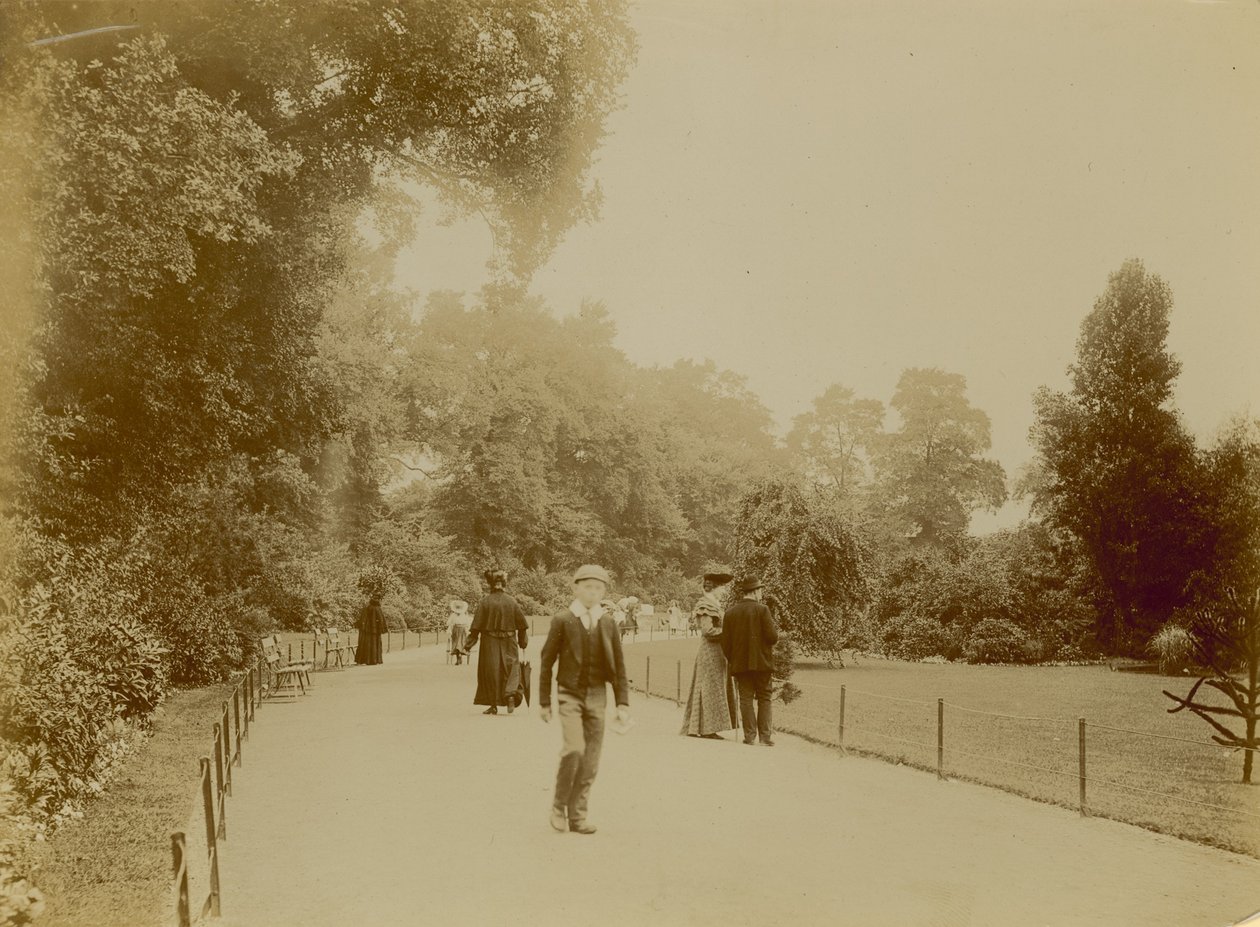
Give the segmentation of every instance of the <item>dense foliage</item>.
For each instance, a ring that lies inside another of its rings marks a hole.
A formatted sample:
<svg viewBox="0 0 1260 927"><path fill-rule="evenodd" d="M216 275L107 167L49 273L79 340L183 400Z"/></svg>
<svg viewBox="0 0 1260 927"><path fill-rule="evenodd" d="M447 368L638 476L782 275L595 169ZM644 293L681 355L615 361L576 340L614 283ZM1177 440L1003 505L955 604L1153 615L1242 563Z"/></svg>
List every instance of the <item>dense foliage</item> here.
<svg viewBox="0 0 1260 927"><path fill-rule="evenodd" d="M621 3L542 2L524 16L514 3L311 3L296 17L289 3L6 5L0 63L0 195L6 253L0 315L15 323L3 343L4 534L5 656L15 671L2 701L7 769L33 810L54 821L103 785L115 761L171 682L198 685L239 667L263 630L344 624L363 598L362 578L397 576L385 607L393 622L431 623L443 596L478 592L467 556L436 521L384 496L389 448L407 437L407 414L428 385L417 379L410 306L387 286L390 249L407 239L405 185L435 188L449 213L480 212L495 226L503 281L524 277L574 222L591 216L600 198L587 170L635 47ZM30 48L26 40L88 29L112 18L140 28Z"/></svg>
<svg viewBox="0 0 1260 927"><path fill-rule="evenodd" d="M780 630L791 636L799 650L838 659L841 650L861 643L861 610L869 594L866 576L868 553L861 536L849 520L823 496L813 496L792 481L779 479L762 482L742 498L738 532L734 540L734 564L736 576L760 576L766 584L766 594L774 598Z"/></svg>

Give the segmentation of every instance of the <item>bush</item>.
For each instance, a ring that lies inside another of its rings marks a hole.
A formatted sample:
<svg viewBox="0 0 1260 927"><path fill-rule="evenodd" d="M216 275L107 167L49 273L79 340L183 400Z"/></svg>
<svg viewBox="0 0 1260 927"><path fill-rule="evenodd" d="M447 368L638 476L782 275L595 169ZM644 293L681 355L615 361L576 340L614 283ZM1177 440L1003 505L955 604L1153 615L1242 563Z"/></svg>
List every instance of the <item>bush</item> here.
<svg viewBox="0 0 1260 927"><path fill-rule="evenodd" d="M889 629L885 639L885 652L906 660L920 660L933 656L949 657L954 649L951 633L932 618L916 617Z"/></svg>
<svg viewBox="0 0 1260 927"><path fill-rule="evenodd" d="M62 813L68 804L99 791L110 760L108 745L124 736L114 697L99 675L76 664L65 636L56 626L33 622L19 630L14 655L18 672L4 705L4 730L15 745L9 757L12 780L37 815L49 817Z"/></svg>
<svg viewBox="0 0 1260 927"><path fill-rule="evenodd" d="M1147 646L1148 653L1158 658L1160 672L1166 675L1180 675L1188 669L1195 647L1195 639L1189 631L1175 623L1169 622L1162 627L1151 639Z"/></svg>
<svg viewBox="0 0 1260 927"><path fill-rule="evenodd" d="M1010 664L1031 662L1033 658L1031 652L1032 642L1019 626L1012 622L1000 619L986 619L979 622L972 630L963 646L963 655L968 663L1001 663Z"/></svg>
<svg viewBox="0 0 1260 927"><path fill-rule="evenodd" d="M29 845L19 830L20 819L15 813L12 786L4 782L0 787L0 924L8 927L29 924L44 911L43 894L32 884L30 873L34 867L28 851Z"/></svg>
<svg viewBox="0 0 1260 927"><path fill-rule="evenodd" d="M515 597L518 603L527 616L539 616L549 614L549 611L543 603L524 593L517 593Z"/></svg>
<svg viewBox="0 0 1260 927"><path fill-rule="evenodd" d="M80 664L92 667L98 674L103 685L113 696L115 710L122 718L145 720L164 698L167 690L167 670L164 660L167 649L159 644L154 634L148 629L126 618L114 618L75 642L74 654Z"/></svg>

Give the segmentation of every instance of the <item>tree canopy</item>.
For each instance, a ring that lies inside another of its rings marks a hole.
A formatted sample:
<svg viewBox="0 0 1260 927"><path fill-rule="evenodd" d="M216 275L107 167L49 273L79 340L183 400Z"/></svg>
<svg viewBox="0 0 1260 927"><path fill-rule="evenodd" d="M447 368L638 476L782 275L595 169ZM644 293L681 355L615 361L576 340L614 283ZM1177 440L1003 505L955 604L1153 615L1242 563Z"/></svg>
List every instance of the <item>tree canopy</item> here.
<svg viewBox="0 0 1260 927"><path fill-rule="evenodd" d="M1072 388L1067 394L1043 388L1034 397L1037 419L1032 436L1039 453L1042 477L1033 502L1052 524L1081 539L1107 594L1099 635L1108 646L1139 647L1187 600L1187 582L1197 566L1203 565L1213 529L1204 504L1202 470L1194 445L1171 404L1173 385L1181 366L1165 347L1173 297L1166 283L1133 259L1110 276L1107 287L1081 325L1076 360L1069 369Z"/></svg>

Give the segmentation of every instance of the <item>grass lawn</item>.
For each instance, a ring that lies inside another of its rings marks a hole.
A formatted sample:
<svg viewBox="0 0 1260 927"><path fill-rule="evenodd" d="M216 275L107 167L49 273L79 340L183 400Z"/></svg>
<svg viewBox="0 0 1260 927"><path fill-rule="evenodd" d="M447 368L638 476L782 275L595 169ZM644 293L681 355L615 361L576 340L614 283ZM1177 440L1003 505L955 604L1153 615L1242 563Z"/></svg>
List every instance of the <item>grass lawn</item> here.
<svg viewBox="0 0 1260 927"><path fill-rule="evenodd" d="M231 698L232 684L175 692L154 718L154 732L137 752L129 757L120 775L110 783L104 795L89 806L83 819L64 827L38 850L35 882L46 896L47 909L37 923L42 927L143 927L167 923L173 914L170 834L185 827L199 788L198 757L212 750L212 730L225 698ZM204 854L204 833L187 833L188 854Z"/></svg>
<svg viewBox="0 0 1260 927"><path fill-rule="evenodd" d="M1260 785L1241 785L1242 754L1209 742L1207 724L1186 712L1170 716L1163 688L1184 695L1193 679L1110 671L1107 666L1021 667L927 664L859 657L841 669L803 661L792 678L805 693L789 706L775 705L775 727L825 743L837 744L841 684L846 687L844 748L935 771L937 760L937 698L945 699L944 768L946 776L976 781L1073 809L1079 802L1079 717L1086 718L1087 806L1091 814L1118 819L1157 831L1260 857ZM651 693L675 699L680 664L683 700L688 693L697 639L644 643L627 646L628 669L636 688L642 689L651 655ZM1106 730L1101 725L1192 740L1191 744ZM1192 802L1223 806L1227 811L1205 807ZM1260 783L1259 761L1252 779Z"/></svg>

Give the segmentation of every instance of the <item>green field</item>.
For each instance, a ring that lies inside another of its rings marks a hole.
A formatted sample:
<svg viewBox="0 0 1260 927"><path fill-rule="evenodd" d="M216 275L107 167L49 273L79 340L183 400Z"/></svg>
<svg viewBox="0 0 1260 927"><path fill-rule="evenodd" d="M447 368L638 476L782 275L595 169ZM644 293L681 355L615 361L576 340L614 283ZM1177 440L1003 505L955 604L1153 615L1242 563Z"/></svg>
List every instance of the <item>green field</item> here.
<svg viewBox="0 0 1260 927"><path fill-rule="evenodd" d="M844 747L849 750L935 771L937 762L937 699L944 699L944 771L948 777L977 781L1043 801L1074 808L1079 804L1079 717L1086 718L1087 805L1089 812L1260 858L1260 785L1241 785L1242 754L1208 742L1208 725L1187 713L1167 714L1172 703L1160 693L1164 687L1183 695L1192 679L1110 671L1107 666L1031 667L912 663L859 656L840 669L803 661L793 678L805 694L787 707L776 704L775 727L828 744L837 744L841 685L846 688ZM644 642L626 646L629 671L636 688L643 688L651 655L651 694L677 698L679 671L685 701L697 640ZM1193 744L1106 730L1102 725L1190 740ZM1254 777L1260 783L1259 762Z"/></svg>

